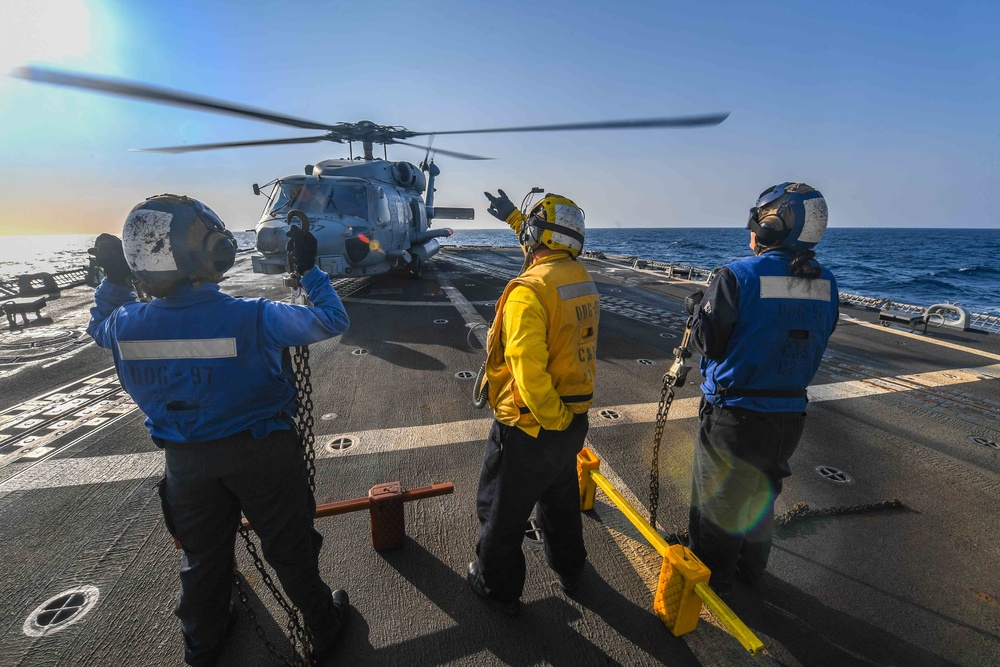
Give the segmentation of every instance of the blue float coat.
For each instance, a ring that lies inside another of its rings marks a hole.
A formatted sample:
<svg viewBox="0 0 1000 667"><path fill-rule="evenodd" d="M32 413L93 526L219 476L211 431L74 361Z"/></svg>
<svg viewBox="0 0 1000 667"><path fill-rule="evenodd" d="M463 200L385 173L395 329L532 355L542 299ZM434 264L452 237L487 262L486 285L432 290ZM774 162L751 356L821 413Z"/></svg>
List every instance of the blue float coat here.
<svg viewBox="0 0 1000 667"><path fill-rule="evenodd" d="M790 278L787 265L792 254L782 249L734 262L725 267L711 284L696 315L692 336L696 348L702 352L701 370L706 379L701 386L707 400L715 405L737 407L764 412L803 412L806 406L805 398L754 396L720 396L717 389L773 391L804 391L816 372L838 318L838 292L834 276L826 268L819 279Z"/></svg>
<svg viewBox="0 0 1000 667"><path fill-rule="evenodd" d="M261 299L235 298L220 292L218 284L181 287L170 297L139 303L131 289L105 281L96 290L88 332L100 346L111 350L121 384L146 416L145 424L153 438L176 442L202 442L222 438L249 429L255 438L262 438L274 430L289 428L297 407L296 387L287 352L287 347L308 345L346 332L349 318L326 273L313 266L300 280L314 306L293 305Z"/></svg>

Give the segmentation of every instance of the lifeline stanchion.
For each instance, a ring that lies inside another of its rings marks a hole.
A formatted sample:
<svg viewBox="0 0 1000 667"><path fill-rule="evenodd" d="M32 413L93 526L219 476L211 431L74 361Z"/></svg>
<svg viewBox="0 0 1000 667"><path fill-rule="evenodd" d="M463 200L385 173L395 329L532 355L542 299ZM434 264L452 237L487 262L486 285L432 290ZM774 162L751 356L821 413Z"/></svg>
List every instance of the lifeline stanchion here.
<svg viewBox="0 0 1000 667"><path fill-rule="evenodd" d="M755 656L764 645L709 586L710 570L684 545L670 545L654 528L599 471L600 459L587 447L578 454L577 464L582 512L593 509L596 490L599 486L604 492L663 558L654 603L654 611L675 637L694 631L697 626L701 607L703 602L750 653Z"/></svg>

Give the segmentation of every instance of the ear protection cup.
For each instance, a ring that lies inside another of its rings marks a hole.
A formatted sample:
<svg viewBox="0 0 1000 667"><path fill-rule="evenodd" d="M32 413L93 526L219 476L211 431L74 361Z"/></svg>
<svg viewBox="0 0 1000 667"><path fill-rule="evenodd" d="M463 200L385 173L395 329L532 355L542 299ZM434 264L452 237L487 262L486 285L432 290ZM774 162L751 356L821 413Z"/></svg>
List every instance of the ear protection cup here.
<svg viewBox="0 0 1000 667"><path fill-rule="evenodd" d="M765 216L757 222L754 229L759 243L765 246L773 245L779 242L784 235L785 224L781 217L772 214Z"/></svg>
<svg viewBox="0 0 1000 667"><path fill-rule="evenodd" d="M214 230L205 235L200 253L201 259L206 263L211 262L215 270L220 273L224 273L234 266L237 247L235 237L227 230L220 232Z"/></svg>
<svg viewBox="0 0 1000 667"><path fill-rule="evenodd" d="M519 243L525 248L530 250L538 246L541 241L541 230L537 224L539 222L543 222L542 218L535 214L531 214L521 225L519 236Z"/></svg>

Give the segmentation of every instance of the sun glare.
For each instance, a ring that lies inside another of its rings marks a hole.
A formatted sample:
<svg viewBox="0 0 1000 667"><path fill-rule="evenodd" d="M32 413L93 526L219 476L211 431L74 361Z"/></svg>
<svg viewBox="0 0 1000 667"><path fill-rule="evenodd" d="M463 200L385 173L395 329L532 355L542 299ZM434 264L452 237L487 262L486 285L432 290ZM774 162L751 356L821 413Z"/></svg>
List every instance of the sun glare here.
<svg viewBox="0 0 1000 667"><path fill-rule="evenodd" d="M21 0L0 0L0 17L4 25L4 36L0 43L0 73L6 73L17 66L34 62L67 65L89 53L91 46L90 14L83 0L49 0L45 2L25 2Z"/></svg>

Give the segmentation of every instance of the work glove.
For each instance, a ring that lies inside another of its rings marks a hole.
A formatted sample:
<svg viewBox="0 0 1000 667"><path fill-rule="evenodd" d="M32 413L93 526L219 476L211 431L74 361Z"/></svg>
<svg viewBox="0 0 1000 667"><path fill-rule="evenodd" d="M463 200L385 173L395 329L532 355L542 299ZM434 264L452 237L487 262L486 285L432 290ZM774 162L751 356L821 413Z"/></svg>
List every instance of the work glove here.
<svg viewBox="0 0 1000 667"><path fill-rule="evenodd" d="M685 297L684 305L686 310L689 315L693 316L701 302L704 295L701 290L696 290Z"/></svg>
<svg viewBox="0 0 1000 667"><path fill-rule="evenodd" d="M317 241L311 232L307 232L303 233L300 227L292 225L286 234L289 238L287 249L293 254L295 262L295 269L301 277L314 266L317 254Z"/></svg>
<svg viewBox="0 0 1000 667"><path fill-rule="evenodd" d="M114 235L103 233L97 237L94 248L88 251L95 257L96 264L103 269L107 280L118 285L128 285L132 270L125 257L121 240Z"/></svg>
<svg viewBox="0 0 1000 667"><path fill-rule="evenodd" d="M484 194L490 202L488 210L489 213L502 221L507 222L510 215L518 209L515 206L509 199L502 189L498 189L499 196L495 197L488 192L484 192Z"/></svg>

